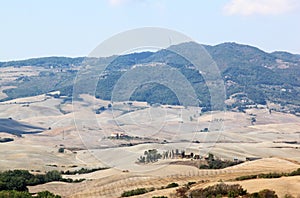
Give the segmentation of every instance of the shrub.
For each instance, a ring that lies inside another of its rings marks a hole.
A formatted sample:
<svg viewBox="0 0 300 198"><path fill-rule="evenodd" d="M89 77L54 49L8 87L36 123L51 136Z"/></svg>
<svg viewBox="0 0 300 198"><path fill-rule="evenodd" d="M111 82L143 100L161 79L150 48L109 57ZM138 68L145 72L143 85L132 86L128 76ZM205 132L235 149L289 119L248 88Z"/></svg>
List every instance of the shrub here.
<svg viewBox="0 0 300 198"><path fill-rule="evenodd" d="M258 198L278 198L278 197L275 192L275 191L270 190L268 189L264 189L264 190L257 192L259 193L255 195L258 195Z"/></svg>
<svg viewBox="0 0 300 198"><path fill-rule="evenodd" d="M48 191L41 191L43 192L38 192L37 196L35 197L38 198L61 198L61 196L57 195L54 194Z"/></svg>
<svg viewBox="0 0 300 198"><path fill-rule="evenodd" d="M58 149L59 154L60 153L64 153L64 151L65 149L61 147L61 148Z"/></svg>
<svg viewBox="0 0 300 198"><path fill-rule="evenodd" d="M279 178L285 175L284 173L269 173L267 174L260 174L259 173L258 178Z"/></svg>
<svg viewBox="0 0 300 198"><path fill-rule="evenodd" d="M127 197L137 195L144 194L148 192L148 190L144 188L139 188L132 190L128 191L124 191L121 196L123 197Z"/></svg>
<svg viewBox="0 0 300 198"><path fill-rule="evenodd" d="M173 183L168 184L166 187L167 188L172 188L180 186L178 184L173 182Z"/></svg>
<svg viewBox="0 0 300 198"><path fill-rule="evenodd" d="M300 168L298 168L298 169L288 174L288 176L295 176L300 175Z"/></svg>
<svg viewBox="0 0 300 198"><path fill-rule="evenodd" d="M300 175L300 168L296 170L289 173L269 173L265 174L251 175L237 177L236 180L239 181L252 179L259 178L279 178L283 176L295 176Z"/></svg>
<svg viewBox="0 0 300 198"><path fill-rule="evenodd" d="M222 183L211 186L207 187L207 188L195 190L190 193L190 197L197 197L201 198L211 197L227 196L231 197L242 196L247 194L246 190L243 189L239 184L229 185Z"/></svg>
<svg viewBox="0 0 300 198"><path fill-rule="evenodd" d="M241 176L236 178L237 181L241 181L246 180L253 179L257 178L257 175L249 175L247 176Z"/></svg>
<svg viewBox="0 0 300 198"><path fill-rule="evenodd" d="M192 182L188 182L187 185L189 186L197 183L193 181Z"/></svg>
<svg viewBox="0 0 300 198"><path fill-rule="evenodd" d="M179 197L187 197L186 194L186 192L190 189L188 187L184 186L185 187L181 187L177 189L176 190L176 196Z"/></svg>

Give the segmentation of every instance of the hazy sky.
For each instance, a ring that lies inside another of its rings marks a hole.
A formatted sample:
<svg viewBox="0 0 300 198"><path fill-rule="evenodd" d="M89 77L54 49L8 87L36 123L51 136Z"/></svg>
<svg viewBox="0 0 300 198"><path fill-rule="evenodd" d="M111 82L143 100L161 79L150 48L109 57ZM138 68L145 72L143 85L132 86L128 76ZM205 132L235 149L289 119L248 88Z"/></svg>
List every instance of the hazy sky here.
<svg viewBox="0 0 300 198"><path fill-rule="evenodd" d="M266 51L282 50L300 54L300 0L294 0L176 0L56 0L8 0L10 1L0 0L0 22L1 26L0 49L0 61L46 56L86 56L100 43L111 36L129 29L141 27L160 27L172 29L183 33L191 37L200 43L214 45L223 42L236 42L256 46Z"/></svg>

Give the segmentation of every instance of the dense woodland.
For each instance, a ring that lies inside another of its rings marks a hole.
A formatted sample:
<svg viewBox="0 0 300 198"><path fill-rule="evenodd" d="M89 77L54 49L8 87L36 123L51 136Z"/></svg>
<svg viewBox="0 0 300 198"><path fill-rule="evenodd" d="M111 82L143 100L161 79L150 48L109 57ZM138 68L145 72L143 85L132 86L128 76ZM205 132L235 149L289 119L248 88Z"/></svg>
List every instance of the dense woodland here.
<svg viewBox="0 0 300 198"><path fill-rule="evenodd" d="M80 182L84 180L81 180L64 179L59 171L53 170L55 171L50 171L44 174L33 174L26 170L7 170L9 171L0 172L0 192L5 194L6 193L10 193L14 194L13 190L14 191L18 191L27 192L28 190L27 186L32 186L54 181L69 182Z"/></svg>

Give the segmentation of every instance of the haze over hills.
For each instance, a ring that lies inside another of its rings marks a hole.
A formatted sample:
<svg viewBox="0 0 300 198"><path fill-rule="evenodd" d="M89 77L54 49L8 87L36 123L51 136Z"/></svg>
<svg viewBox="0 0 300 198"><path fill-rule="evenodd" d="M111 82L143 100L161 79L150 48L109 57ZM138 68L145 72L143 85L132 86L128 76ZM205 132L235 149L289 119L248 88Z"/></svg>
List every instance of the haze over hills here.
<svg viewBox="0 0 300 198"><path fill-rule="evenodd" d="M109 100L114 87L123 74L139 65L146 66L164 64L175 68L183 74L186 79L190 82L199 100L199 105L205 110L211 110L209 90L203 77L197 69L187 60L171 51L175 49L190 51L195 43L184 43L175 46L155 52L143 52L105 58L86 58L82 57L78 58L54 57L39 58L19 61L4 62L0 63L0 69L4 70L9 67L25 68L31 66L27 70L35 71L35 74L26 75L26 72L22 74L16 74L9 79L2 76L1 86L14 86L2 90L7 97L2 97L2 101L21 97L32 96L59 90L62 95L71 96L73 93L73 83L79 69L91 63L95 65L107 65L105 72L98 76L94 76L89 79L83 79L85 87L93 86L90 83L99 82L94 92L87 90L88 94L93 94L98 98ZM267 53L257 48L251 46L234 43L223 43L215 46L203 45L209 54L216 63L219 69L226 88L226 107L230 109L237 109L241 110L253 105L268 105L268 107L278 111L289 112L296 114L300 114L300 103L298 99L300 96L300 55L296 55L285 52L279 52ZM132 93L130 100L146 101L151 104L156 103L178 105L180 104L176 95L171 89L161 84L155 83L148 83L142 85Z"/></svg>

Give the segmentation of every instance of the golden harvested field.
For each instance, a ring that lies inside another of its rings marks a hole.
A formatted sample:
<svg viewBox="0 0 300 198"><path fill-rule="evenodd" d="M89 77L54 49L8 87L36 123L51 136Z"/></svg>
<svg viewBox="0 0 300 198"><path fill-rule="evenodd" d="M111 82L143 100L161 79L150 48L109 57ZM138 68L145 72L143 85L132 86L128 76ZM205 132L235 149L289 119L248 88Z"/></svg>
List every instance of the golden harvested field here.
<svg viewBox="0 0 300 198"><path fill-rule="evenodd" d="M74 178L88 178L89 180L79 184L65 184L58 182L52 182L47 184L31 187L30 188L30 192L36 192L47 189L67 197L119 197L123 191L144 187L148 188L152 187L159 188L173 182L175 182L181 185L187 184L190 181L198 182L192 189L200 188L215 184L218 180L227 181L243 175L274 172L277 171L282 172L294 170L300 167L300 165L284 160L276 158L268 158L242 164L235 167L232 167L221 170L201 170L185 166L170 165L156 171L147 173L126 173L112 169L95 172L90 174L71 177ZM291 177L275 179L260 179L238 182L227 182L230 183L239 183L250 192L255 192L266 188L273 189L281 196L285 195L287 192L293 195L297 195L299 176ZM171 196L175 193L175 189L164 189L162 190L156 190L141 196L142 197L149 197L163 195ZM255 185L257 181L260 185ZM291 188L289 188L289 184L291 184Z"/></svg>
<svg viewBox="0 0 300 198"><path fill-rule="evenodd" d="M300 167L300 117L276 112L269 113L266 109L254 109L248 110L244 113L234 112L216 112L200 115L197 108L187 108L167 106L151 107L144 103L135 102L130 105L126 103L114 103L112 108L95 115L95 110L102 106L108 107L109 101L99 100L87 95L82 95L82 101L74 103L67 102L44 95L34 97L22 98L0 103L0 119L6 119L10 118L14 121L32 126L44 128L44 132L33 134L24 134L20 137L0 131L0 137L14 137L14 142L0 143L0 170L17 169L25 169L35 171L64 170L73 170L81 168L91 168L108 166L113 168L80 175L64 176L76 179L83 178L87 180L81 183L71 183L53 182L41 185L29 187L31 193L47 189L64 197L119 197L123 191L143 187L152 187L159 188L173 182L183 185L190 181L198 182L194 188L212 184L221 180L228 182L235 177L257 173L282 172L292 171ZM176 159L160 160L156 163L143 165L136 163L138 157L143 155L144 151L155 148L160 152L177 149L205 156L209 152L220 158L231 160L235 158L243 160L247 157L255 157L263 159L251 161L235 166L219 170L201 170L195 167L184 165L169 165ZM299 181L299 177L291 177L269 180L263 179L239 182L250 192L256 191L261 188L267 188L274 189L281 197L285 193L284 189L288 188L287 192L296 196ZM155 195L166 195L171 198L175 193L175 189L161 189L146 194L139 197L151 197ZM122 132L137 138L130 140L117 140L106 138L116 132ZM64 153L57 152L60 147L66 148ZM205 128L209 128L209 132L199 132ZM252 124L251 117L256 117L256 122ZM141 136L149 139L140 140ZM129 143L133 145L120 146Z"/></svg>

